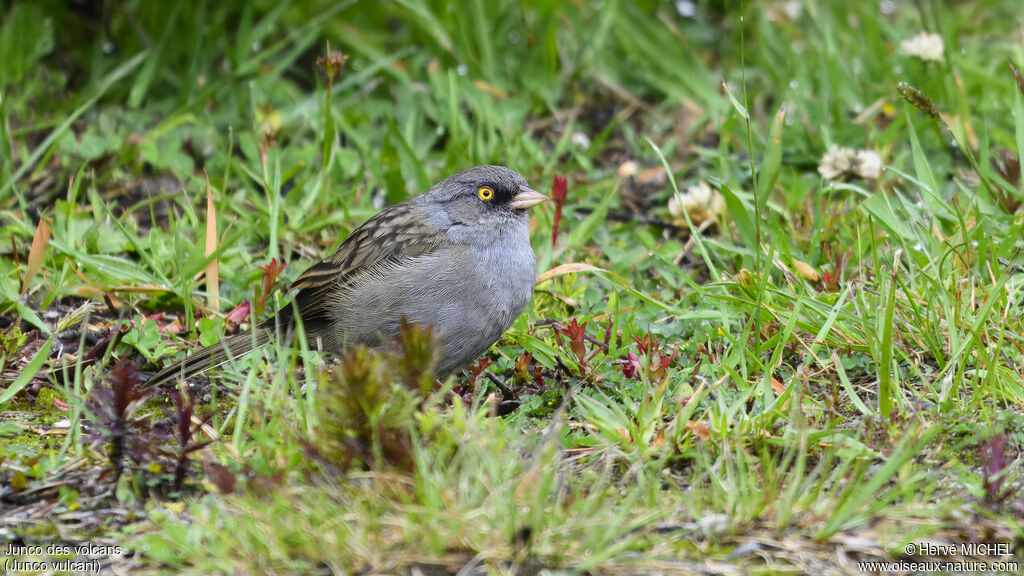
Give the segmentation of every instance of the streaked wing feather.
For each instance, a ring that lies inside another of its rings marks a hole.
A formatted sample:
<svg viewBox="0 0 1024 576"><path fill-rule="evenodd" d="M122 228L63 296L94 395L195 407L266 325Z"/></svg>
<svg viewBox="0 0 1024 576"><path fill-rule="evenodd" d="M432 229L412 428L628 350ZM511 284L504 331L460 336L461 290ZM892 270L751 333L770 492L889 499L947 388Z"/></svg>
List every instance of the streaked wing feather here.
<svg viewBox="0 0 1024 576"><path fill-rule="evenodd" d="M390 207L379 213L352 232L335 253L307 270L295 280L290 289L297 290L296 301L305 323L324 317L331 292L343 287L355 277L359 271L369 269L386 261L396 262L434 251L448 243L448 236L435 227L423 222L424 218L416 215L417 206L400 204ZM288 306L283 312L292 309Z"/></svg>

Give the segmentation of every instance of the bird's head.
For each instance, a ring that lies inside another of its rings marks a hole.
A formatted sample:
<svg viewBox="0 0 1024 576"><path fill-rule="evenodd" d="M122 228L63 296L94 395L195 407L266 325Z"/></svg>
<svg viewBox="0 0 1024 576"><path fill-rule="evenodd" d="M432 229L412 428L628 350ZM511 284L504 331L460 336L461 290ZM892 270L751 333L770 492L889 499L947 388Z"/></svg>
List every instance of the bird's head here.
<svg viewBox="0 0 1024 576"><path fill-rule="evenodd" d="M483 165L462 171L438 183L424 195L440 203L453 222L489 224L497 224L503 221L515 220L526 221L526 210L548 199L548 197L528 187L526 180L520 173L505 167L493 165Z"/></svg>

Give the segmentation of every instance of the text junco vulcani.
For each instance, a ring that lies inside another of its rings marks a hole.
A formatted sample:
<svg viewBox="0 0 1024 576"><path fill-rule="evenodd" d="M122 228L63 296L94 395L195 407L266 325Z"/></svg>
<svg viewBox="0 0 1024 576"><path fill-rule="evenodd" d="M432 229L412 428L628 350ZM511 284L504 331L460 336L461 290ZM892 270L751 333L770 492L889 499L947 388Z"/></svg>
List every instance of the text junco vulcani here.
<svg viewBox="0 0 1024 576"><path fill-rule="evenodd" d="M466 366L489 348L503 334L530 301L536 281L536 260L529 238L527 209L548 199L529 187L521 174L501 166L478 166L449 177L419 196L384 209L352 232L335 253L308 269L293 283L294 301L250 332L230 337L160 371L146 385L155 385L177 377L188 377L270 342L275 330L292 328L297 310L311 346L339 356L347 347L360 344L379 349L393 349L402 320L431 327L442 351L433 373L440 378Z"/></svg>

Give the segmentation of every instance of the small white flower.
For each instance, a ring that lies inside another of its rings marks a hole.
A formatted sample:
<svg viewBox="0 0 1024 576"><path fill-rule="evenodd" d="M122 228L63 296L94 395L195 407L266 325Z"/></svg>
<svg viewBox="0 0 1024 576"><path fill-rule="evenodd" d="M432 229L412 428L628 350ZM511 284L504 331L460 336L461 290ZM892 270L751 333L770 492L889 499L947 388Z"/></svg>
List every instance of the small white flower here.
<svg viewBox="0 0 1024 576"><path fill-rule="evenodd" d="M575 131L570 137L570 141L576 146L581 149L585 150L589 148L591 144L591 139L585 133L580 131Z"/></svg>
<svg viewBox="0 0 1024 576"><path fill-rule="evenodd" d="M705 206L709 205L713 198L714 191L707 182L701 180L698 184L688 187L683 198L688 198L693 206Z"/></svg>
<svg viewBox="0 0 1024 576"><path fill-rule="evenodd" d="M920 60L942 62L944 53L944 44L941 35L924 32L921 32L912 38L901 42L900 51L904 54L922 59Z"/></svg>
<svg viewBox="0 0 1024 576"><path fill-rule="evenodd" d="M836 180L849 172L856 157L856 153L853 149L832 145L828 151L824 154L819 163L818 171L822 177L828 180Z"/></svg>
<svg viewBox="0 0 1024 576"><path fill-rule="evenodd" d="M828 180L839 180L850 176L854 176L868 180L877 180L881 174L882 164L880 155L872 150L862 150L856 151L850 148L833 145L821 158L818 169L819 175Z"/></svg>
<svg viewBox="0 0 1024 576"><path fill-rule="evenodd" d="M684 207L694 223L699 225L712 218L719 219L725 211L724 197L719 191L715 190L704 180L695 185L688 187L686 191L680 194L682 204L680 204L679 199L676 195L671 196L668 203L668 210L673 218L679 220L684 218Z"/></svg>
<svg viewBox="0 0 1024 576"><path fill-rule="evenodd" d="M684 18L691 18L695 16L696 12L696 4L691 0L676 0L675 5L678 15Z"/></svg>
<svg viewBox="0 0 1024 576"><path fill-rule="evenodd" d="M877 180L881 173L882 163L880 155L876 152L871 150L859 150L856 154L854 170L855 174L860 177L867 180Z"/></svg>
<svg viewBox="0 0 1024 576"><path fill-rule="evenodd" d="M633 160L628 160L623 162L618 169L618 174L620 177L625 178L637 174L639 170L639 166L637 162Z"/></svg>
<svg viewBox="0 0 1024 576"><path fill-rule="evenodd" d="M674 218L682 218L683 214L677 195L673 194L668 201L668 208L670 215Z"/></svg>
<svg viewBox="0 0 1024 576"><path fill-rule="evenodd" d="M782 3L782 10L783 12L789 20L794 21L798 19L802 11L802 6L800 2L792 1Z"/></svg>

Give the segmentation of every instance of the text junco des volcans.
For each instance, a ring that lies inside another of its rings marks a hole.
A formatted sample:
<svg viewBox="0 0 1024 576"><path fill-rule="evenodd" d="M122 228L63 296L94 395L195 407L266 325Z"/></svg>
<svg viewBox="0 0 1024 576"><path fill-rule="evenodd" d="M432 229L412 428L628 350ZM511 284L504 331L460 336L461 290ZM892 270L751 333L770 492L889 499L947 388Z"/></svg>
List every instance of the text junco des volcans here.
<svg viewBox="0 0 1024 576"><path fill-rule="evenodd" d="M503 334L530 301L536 281L536 260L529 238L527 209L548 199L529 187L521 174L501 166L478 166L449 177L419 196L384 209L352 232L335 253L308 269L293 283L294 301L250 332L230 337L160 371L146 385L153 386L177 377L188 377L270 342L275 329L290 329L297 309L311 346L339 356L347 347L360 344L373 348L392 349L402 320L431 327L442 352L433 372L439 379L466 366L488 349Z"/></svg>

